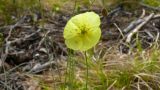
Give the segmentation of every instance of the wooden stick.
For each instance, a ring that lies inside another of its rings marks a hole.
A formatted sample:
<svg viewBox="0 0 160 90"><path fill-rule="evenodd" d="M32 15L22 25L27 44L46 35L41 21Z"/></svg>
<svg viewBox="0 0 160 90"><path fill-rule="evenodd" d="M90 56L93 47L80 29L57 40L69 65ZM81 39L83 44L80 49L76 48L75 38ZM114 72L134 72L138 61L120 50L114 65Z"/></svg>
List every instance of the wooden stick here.
<svg viewBox="0 0 160 90"><path fill-rule="evenodd" d="M154 15L154 13L151 13L148 17L144 18L144 21L140 24L127 35L127 37L126 42L129 43L130 43L131 39L134 34L138 32L138 30L139 30L150 20L151 20Z"/></svg>

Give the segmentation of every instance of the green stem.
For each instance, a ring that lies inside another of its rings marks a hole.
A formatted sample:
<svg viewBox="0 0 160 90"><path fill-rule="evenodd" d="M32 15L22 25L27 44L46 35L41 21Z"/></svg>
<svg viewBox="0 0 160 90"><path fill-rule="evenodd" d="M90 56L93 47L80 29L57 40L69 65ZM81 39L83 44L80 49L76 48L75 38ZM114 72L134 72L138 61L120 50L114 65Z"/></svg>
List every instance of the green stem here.
<svg viewBox="0 0 160 90"><path fill-rule="evenodd" d="M86 90L88 90L88 63L87 52L85 50L85 55L86 67Z"/></svg>
<svg viewBox="0 0 160 90"><path fill-rule="evenodd" d="M77 0L75 0L73 12L73 14L75 14L75 10L77 5Z"/></svg>
<svg viewBox="0 0 160 90"><path fill-rule="evenodd" d="M74 79L75 75L74 72L75 74L74 70L75 71L74 65L75 63L72 57L72 53L70 49L69 52L67 63L67 69L65 79L65 84L63 88L63 90L65 90L66 86L66 84L69 89L70 90L74 90L74 81L75 77Z"/></svg>
<svg viewBox="0 0 160 90"><path fill-rule="evenodd" d="M74 76L75 78L74 73L74 59L73 61L72 57L70 57L70 61L69 70L69 75L70 73L69 78L70 90L75 90L73 89L74 83Z"/></svg>

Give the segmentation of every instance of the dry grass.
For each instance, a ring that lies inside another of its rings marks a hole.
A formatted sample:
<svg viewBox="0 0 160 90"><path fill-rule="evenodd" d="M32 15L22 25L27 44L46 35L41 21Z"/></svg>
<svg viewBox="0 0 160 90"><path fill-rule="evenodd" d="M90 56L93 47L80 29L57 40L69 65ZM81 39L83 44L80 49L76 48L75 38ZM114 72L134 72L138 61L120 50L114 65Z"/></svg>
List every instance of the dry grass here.
<svg viewBox="0 0 160 90"><path fill-rule="evenodd" d="M156 90L160 89L159 84L160 86L160 55L159 57L160 51L157 49L149 49L151 50L147 50L140 52L136 52L131 55L115 53L118 51L112 51L106 50L106 53L103 59L101 58L92 58L89 62L89 79L88 86L89 90L140 90ZM44 71L45 75L38 76L32 76L39 78L39 83L40 87L47 87L51 89L44 89L47 90L64 90L64 86L66 90L70 87L69 83L65 83L66 73L66 62L60 60L60 62L58 63L62 64L58 67L59 69L48 71L50 72L45 72ZM75 62L74 71L75 69L74 75L73 82L71 86L73 86L73 90L82 90L85 88L86 66L85 61L82 56L71 57L74 58Z"/></svg>

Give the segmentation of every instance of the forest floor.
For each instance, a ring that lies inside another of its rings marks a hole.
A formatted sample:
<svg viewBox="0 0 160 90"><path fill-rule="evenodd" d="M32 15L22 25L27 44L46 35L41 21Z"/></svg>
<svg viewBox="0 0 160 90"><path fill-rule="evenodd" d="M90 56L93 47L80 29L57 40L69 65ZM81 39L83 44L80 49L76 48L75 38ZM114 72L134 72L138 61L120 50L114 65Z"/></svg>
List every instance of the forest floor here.
<svg viewBox="0 0 160 90"><path fill-rule="evenodd" d="M106 16L100 7L93 6L92 10L101 16L101 25L102 35L99 43L89 52L92 52L92 57L93 65L91 65L89 70L91 83L89 84L90 90L129 90L128 87L132 90L159 90L160 80L160 61L159 41L160 39L160 15L159 11L142 7L133 11L129 11L121 9L122 8L112 10ZM1 44L2 48L0 48L0 90L60 90L61 85L64 84L64 78L67 66L67 61L69 53L67 48L64 43L63 32L64 27L70 18L76 14L66 10L60 12L52 13L48 11L44 11L43 13L34 12L25 14L20 18L18 18L16 22L9 25L4 25L0 27L0 33L2 34L4 42ZM77 85L75 90L79 90L79 86L83 86L84 80L83 75L85 71L85 65L83 60L84 56L81 52L74 52L74 58L78 59L76 62L76 80L78 80ZM97 76L96 71L101 68L98 66L99 61L102 61L103 73L107 78L103 78L104 80L108 81L106 85L102 85L101 78ZM84 8L79 11L78 13L89 11Z"/></svg>

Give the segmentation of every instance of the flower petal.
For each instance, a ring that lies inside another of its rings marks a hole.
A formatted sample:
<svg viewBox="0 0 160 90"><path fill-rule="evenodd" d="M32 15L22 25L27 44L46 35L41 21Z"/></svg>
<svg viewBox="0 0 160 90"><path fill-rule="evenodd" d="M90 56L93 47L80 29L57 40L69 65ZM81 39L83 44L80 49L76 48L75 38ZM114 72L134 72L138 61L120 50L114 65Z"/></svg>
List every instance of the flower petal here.
<svg viewBox="0 0 160 90"><path fill-rule="evenodd" d="M69 20L64 29L63 36L65 39L68 39L76 36L78 32L79 33L80 32L79 28L70 20L70 22Z"/></svg>
<svg viewBox="0 0 160 90"><path fill-rule="evenodd" d="M97 44L99 40L101 35L101 31L100 28L94 28L94 30L91 30L88 34L83 37L82 38L83 43L81 48L80 49L81 51L85 51L93 47Z"/></svg>
<svg viewBox="0 0 160 90"><path fill-rule="evenodd" d="M85 21L88 25L86 26L91 27L99 27L100 25L100 19L99 15L93 12L86 12L84 15L85 18L86 16L84 23Z"/></svg>
<svg viewBox="0 0 160 90"><path fill-rule="evenodd" d="M85 25L85 26L90 27L99 27L100 25L100 18L96 13L92 12L85 12L87 13L83 13L75 16L71 18L71 20L76 26L80 28Z"/></svg>
<svg viewBox="0 0 160 90"><path fill-rule="evenodd" d="M80 49L82 46L82 39L79 37L72 37L74 38L67 39L65 40L65 44L66 44L68 48L75 50L80 50Z"/></svg>
<svg viewBox="0 0 160 90"><path fill-rule="evenodd" d="M84 19L85 21L84 13L82 14L76 15L69 20L72 21L79 29L83 26L85 25Z"/></svg>
<svg viewBox="0 0 160 90"><path fill-rule="evenodd" d="M64 31L63 35L65 40L65 44L66 44L68 48L75 50L85 51L91 48L97 44L99 40L101 35L100 24L100 18L96 13L92 12L85 12L87 13L83 13L75 16L70 19L64 29ZM82 34L82 30L83 32L85 29L86 33L84 34Z"/></svg>

